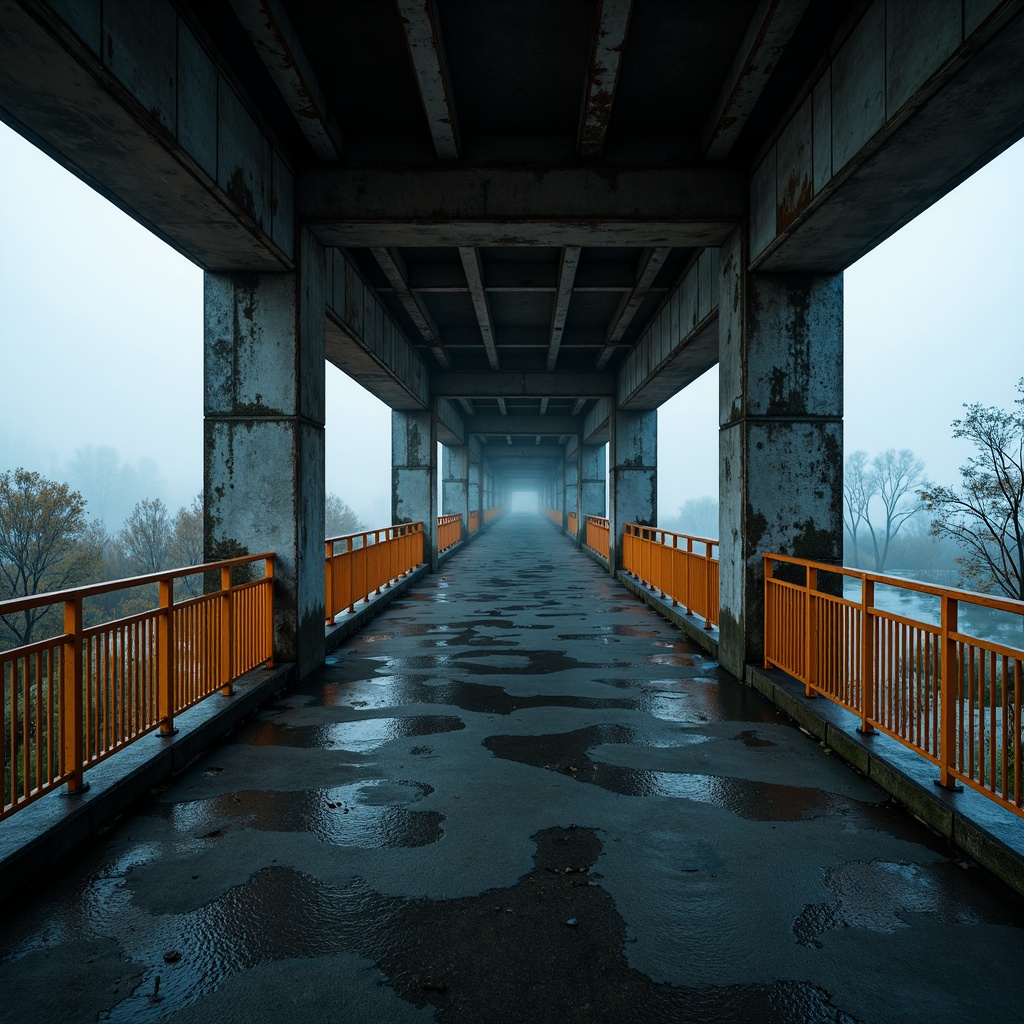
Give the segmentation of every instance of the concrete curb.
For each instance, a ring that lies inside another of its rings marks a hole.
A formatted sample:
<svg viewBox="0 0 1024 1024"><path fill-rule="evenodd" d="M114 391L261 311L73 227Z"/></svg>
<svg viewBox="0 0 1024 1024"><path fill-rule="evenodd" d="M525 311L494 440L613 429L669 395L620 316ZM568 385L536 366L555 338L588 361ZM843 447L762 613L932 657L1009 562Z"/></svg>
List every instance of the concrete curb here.
<svg viewBox="0 0 1024 1024"><path fill-rule="evenodd" d="M344 613L336 617L333 624L325 627L325 655L359 630L396 598L402 595L413 585L430 573L430 566L424 563L393 585L382 590L380 594L372 597L368 603L358 606L354 613ZM446 552L446 556L460 549L461 544ZM442 556L442 565L446 557Z"/></svg>
<svg viewBox="0 0 1024 1024"><path fill-rule="evenodd" d="M1024 897L1024 820L969 788L954 792L936 786L938 772L930 763L889 736L878 732L869 736L858 733L859 718L823 697L806 697L803 685L783 672L747 664L743 682L762 694L830 752L838 756L976 863L983 867ZM705 629L700 619L684 614L623 570L617 576L626 588L675 625L692 641L718 658L718 634Z"/></svg>
<svg viewBox="0 0 1024 1024"><path fill-rule="evenodd" d="M229 732L235 725L294 681L294 663L251 671L236 682L234 696L213 695L174 719L178 734L164 739L155 733L144 736L85 773L89 789L80 795L68 796L63 790L50 793L0 823L0 905L19 894L41 873L102 830L164 780L177 773Z"/></svg>

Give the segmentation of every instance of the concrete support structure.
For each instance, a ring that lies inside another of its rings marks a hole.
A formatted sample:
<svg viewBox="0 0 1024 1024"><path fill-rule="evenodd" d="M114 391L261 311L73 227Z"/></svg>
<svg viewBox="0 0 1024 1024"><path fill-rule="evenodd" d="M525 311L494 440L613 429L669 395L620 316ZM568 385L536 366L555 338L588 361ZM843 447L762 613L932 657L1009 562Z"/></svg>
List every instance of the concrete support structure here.
<svg viewBox="0 0 1024 1024"><path fill-rule="evenodd" d="M842 554L843 414L843 283L841 274L802 273L762 274L748 272L748 253L743 229L738 229L721 250L720 386L720 470L721 664L741 677L745 662L759 660L763 652L763 553L774 552L839 564Z"/></svg>
<svg viewBox="0 0 1024 1024"><path fill-rule="evenodd" d="M566 451L564 465L563 529L568 533L570 512L579 516L580 510L580 443L578 438L572 437L566 444Z"/></svg>
<svg viewBox="0 0 1024 1024"><path fill-rule="evenodd" d="M469 450L467 445L448 446L442 445L442 478L441 515L460 515L462 519L462 540L468 536L468 519L471 506L469 498L470 489L469 474Z"/></svg>
<svg viewBox="0 0 1024 1024"><path fill-rule="evenodd" d="M580 476L581 506L580 510L581 520L587 515L606 516L607 453L605 445L585 445L581 446L581 467Z"/></svg>
<svg viewBox="0 0 1024 1024"><path fill-rule="evenodd" d="M397 524L422 521L424 533L424 561L428 561L434 570L437 566L437 428L436 417L431 410L413 411L392 410L392 522Z"/></svg>
<svg viewBox="0 0 1024 1024"><path fill-rule="evenodd" d="M296 661L300 678L323 662L324 562L325 276L323 249L308 231L300 233L297 269L292 273L207 274L205 282L205 438L204 442L205 552L207 560L266 551L275 551L275 659Z"/></svg>
<svg viewBox="0 0 1024 1024"><path fill-rule="evenodd" d="M655 525L657 521L657 410L628 410L616 409L610 418L610 489L609 493L610 513L610 569L613 575L622 567L622 542L625 523Z"/></svg>
<svg viewBox="0 0 1024 1024"><path fill-rule="evenodd" d="M483 523L483 513L485 507L483 503L484 490L483 483L483 462L470 460L469 464L468 491L468 507L470 512L476 512L478 516L478 525L482 527Z"/></svg>

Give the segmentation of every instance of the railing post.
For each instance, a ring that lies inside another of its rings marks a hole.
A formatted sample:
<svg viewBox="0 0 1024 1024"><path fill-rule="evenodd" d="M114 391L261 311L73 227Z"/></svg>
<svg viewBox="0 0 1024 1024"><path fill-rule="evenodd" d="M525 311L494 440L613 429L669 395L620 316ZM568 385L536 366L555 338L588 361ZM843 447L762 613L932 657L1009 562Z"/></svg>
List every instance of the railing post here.
<svg viewBox="0 0 1024 1024"><path fill-rule="evenodd" d="M875 697L874 644L874 616L869 613L874 606L874 581L862 576L861 615L861 656L862 690L861 698L862 708L860 732L868 736L874 733L872 721L874 717Z"/></svg>
<svg viewBox="0 0 1024 1024"><path fill-rule="evenodd" d="M325 621L329 625L333 622L334 612L334 588L333 541L326 541L325 546Z"/></svg>
<svg viewBox="0 0 1024 1024"><path fill-rule="evenodd" d="M221 571L220 625L221 629L221 669L223 686L221 691L224 696L232 696L234 692L233 685L235 658L232 597L232 571L230 567L223 567Z"/></svg>
<svg viewBox="0 0 1024 1024"><path fill-rule="evenodd" d="M711 624L710 617L710 612L712 608L712 588L711 555L712 541L705 541L705 548L704 574L705 588L705 619L704 628L710 628Z"/></svg>
<svg viewBox="0 0 1024 1024"><path fill-rule="evenodd" d="M957 785L953 771L956 761L954 749L956 743L957 695L959 678L955 644L950 635L958 630L958 601L950 595L944 593L941 599L941 619L940 624L942 648L942 657L940 687L941 720L940 731L940 778L937 784L944 788L955 789Z"/></svg>
<svg viewBox="0 0 1024 1024"><path fill-rule="evenodd" d="M686 571L685 569L686 581L685 585L686 593L686 597L684 603L686 607L686 615L693 615L693 589L692 570L693 538L687 535L686 560Z"/></svg>
<svg viewBox="0 0 1024 1024"><path fill-rule="evenodd" d="M174 726L175 666L174 633L173 580L163 579L159 581L159 610L157 684L157 711L160 724L159 736L166 737L175 735L177 731Z"/></svg>
<svg viewBox="0 0 1024 1024"><path fill-rule="evenodd" d="M349 603L348 612L353 614L355 610L355 590L354 567L355 557L353 545L354 539L353 535L346 538L347 567L349 588L348 586Z"/></svg>
<svg viewBox="0 0 1024 1024"><path fill-rule="evenodd" d="M806 605L805 609L804 668L805 695L809 697L817 696L813 687L812 658L814 651L814 622L812 593L817 587L817 569L808 566L805 571L805 597Z"/></svg>
<svg viewBox="0 0 1024 1024"><path fill-rule="evenodd" d="M274 555L265 558L264 578L270 581L270 585L266 588L267 592L265 615L266 628L267 632L265 637L266 649L271 653L265 665L269 668L274 667L274 588L273 584L274 576Z"/></svg>
<svg viewBox="0 0 1024 1024"><path fill-rule="evenodd" d="M61 775L66 778L68 794L79 794L88 790L88 784L83 781L84 765L84 691L86 683L82 670L82 630L83 626L82 599L79 594L65 602L64 629L65 636L62 653L62 679L60 701L60 725L62 741L62 754Z"/></svg>

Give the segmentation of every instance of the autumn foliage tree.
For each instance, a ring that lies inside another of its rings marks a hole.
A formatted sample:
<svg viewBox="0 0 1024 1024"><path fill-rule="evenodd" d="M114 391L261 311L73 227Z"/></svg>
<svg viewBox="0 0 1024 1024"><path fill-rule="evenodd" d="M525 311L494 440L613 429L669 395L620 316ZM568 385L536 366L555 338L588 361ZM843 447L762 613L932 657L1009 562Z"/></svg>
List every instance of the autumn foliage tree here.
<svg viewBox="0 0 1024 1024"><path fill-rule="evenodd" d="M960 469L960 487L933 487L923 490L921 496L932 516L932 532L935 536L952 538L964 552L959 561L963 584L973 589L1000 592L1013 599L1024 600L1024 377L1016 385L1020 395L1011 411L976 403L964 406L966 414L953 422L953 437L969 440L977 451Z"/></svg>
<svg viewBox="0 0 1024 1024"><path fill-rule="evenodd" d="M102 543L90 528L85 514L86 504L80 493L66 484L47 479L36 472L20 468L0 474L0 599L8 599L68 588L92 580L102 563ZM5 628L18 645L30 644L47 609L30 609L2 618Z"/></svg>

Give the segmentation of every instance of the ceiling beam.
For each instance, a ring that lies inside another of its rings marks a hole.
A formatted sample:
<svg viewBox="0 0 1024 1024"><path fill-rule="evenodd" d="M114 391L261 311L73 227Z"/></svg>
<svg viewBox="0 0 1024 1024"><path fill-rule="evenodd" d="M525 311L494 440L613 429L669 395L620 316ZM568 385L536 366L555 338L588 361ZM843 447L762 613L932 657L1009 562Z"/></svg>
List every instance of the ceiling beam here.
<svg viewBox="0 0 1024 1024"><path fill-rule="evenodd" d="M632 0L600 0L596 20L584 94L577 144L578 155L584 159L596 159L602 155L612 110L619 71L632 9Z"/></svg>
<svg viewBox="0 0 1024 1024"><path fill-rule="evenodd" d="M508 412L505 400L503 397L498 397L497 402L499 409L499 411L502 417L507 417Z"/></svg>
<svg viewBox="0 0 1024 1024"><path fill-rule="evenodd" d="M571 246L577 245L719 247L746 214L749 187L744 173L735 169L697 167L613 168L574 165L545 168L526 166L468 166L461 164L412 169L324 167L308 170L296 180L296 214L327 246L422 246L461 247L516 245Z"/></svg>
<svg viewBox="0 0 1024 1024"><path fill-rule="evenodd" d="M624 297L609 326L604 347L598 357L596 367L599 370L603 369L639 309L658 273L671 251L670 247L645 249L638 263L636 282L631 292Z"/></svg>
<svg viewBox="0 0 1024 1024"><path fill-rule="evenodd" d="M721 161L727 158L744 127L801 18L809 5L809 0L762 0L752 20L702 134L702 146L705 161Z"/></svg>
<svg viewBox="0 0 1024 1024"><path fill-rule="evenodd" d="M616 375L612 373L576 372L540 372L494 371L487 373L468 373L454 372L436 373L431 377L430 392L437 397L460 398L500 398L528 397L569 398L614 397L616 390Z"/></svg>
<svg viewBox="0 0 1024 1024"><path fill-rule="evenodd" d="M557 360L581 251L581 247L570 246L562 248L559 270L558 283L552 316L547 366L548 371L554 370Z"/></svg>
<svg viewBox="0 0 1024 1024"><path fill-rule="evenodd" d="M541 399L540 406L540 415L542 416L546 415L549 401L547 397Z"/></svg>
<svg viewBox="0 0 1024 1024"><path fill-rule="evenodd" d="M577 434L583 430L583 420L577 417L563 416L536 416L523 414L496 416L477 416L467 417L464 422L467 435L475 434L492 435L546 435Z"/></svg>
<svg viewBox="0 0 1024 1024"><path fill-rule="evenodd" d="M371 252L388 279L395 293L442 368L450 369L451 363L440 341L439 332L430 314L408 286L406 265L398 249L383 247L371 247Z"/></svg>
<svg viewBox="0 0 1024 1024"><path fill-rule="evenodd" d="M232 9L252 41L260 58L270 74L302 132L319 159L334 162L342 156L342 134L339 126L330 112L326 97L298 40L295 30L279 0L230 0Z"/></svg>
<svg viewBox="0 0 1024 1024"><path fill-rule="evenodd" d="M492 370L497 370L499 366L490 311L483 280L483 271L479 251L474 247L460 247L459 252L463 265L469 290L489 364Z"/></svg>
<svg viewBox="0 0 1024 1024"><path fill-rule="evenodd" d="M442 161L458 160L460 156L460 139L453 96L450 88L443 43L434 0L396 0L421 98L438 159Z"/></svg>

